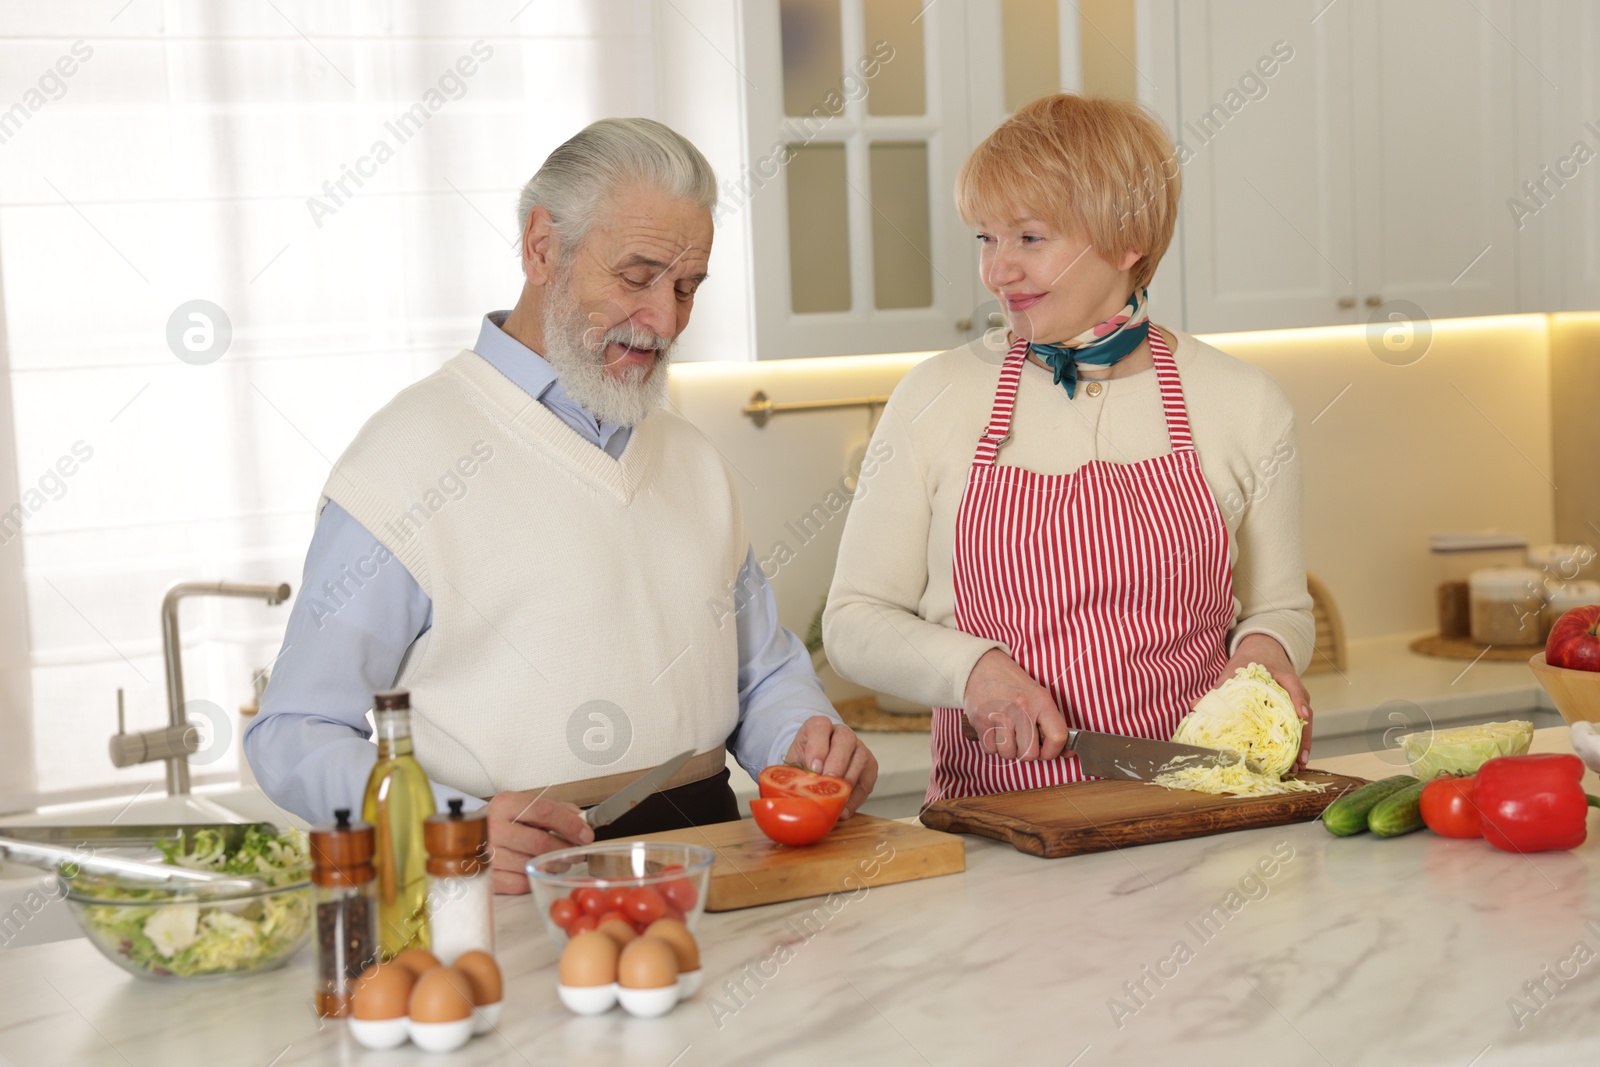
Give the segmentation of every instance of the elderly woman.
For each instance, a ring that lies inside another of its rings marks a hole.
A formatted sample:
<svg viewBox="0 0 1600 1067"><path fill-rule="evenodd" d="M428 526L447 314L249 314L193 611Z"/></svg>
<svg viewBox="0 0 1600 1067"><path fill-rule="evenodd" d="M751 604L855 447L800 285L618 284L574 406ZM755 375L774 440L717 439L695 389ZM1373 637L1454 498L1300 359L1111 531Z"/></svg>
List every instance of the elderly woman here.
<svg viewBox="0 0 1600 1067"><path fill-rule="evenodd" d="M857 683L934 706L930 800L1060 784L1085 777L1065 741L1069 727L1167 739L1196 700L1233 668L1255 661L1269 668L1309 725L1310 702L1297 674L1310 660L1314 632L1303 559L1300 474L1291 404L1270 376L1190 336L1151 324L1146 291L1172 236L1180 189L1172 143L1155 120L1134 104L1059 94L1021 108L975 150L957 179L957 208L978 239L982 281L1004 307L1010 330L921 362L896 388L876 432L888 457L852 504L824 619L825 642L832 665ZM981 739L963 736L963 714ZM1299 761L1303 767L1311 735L1308 724Z"/></svg>

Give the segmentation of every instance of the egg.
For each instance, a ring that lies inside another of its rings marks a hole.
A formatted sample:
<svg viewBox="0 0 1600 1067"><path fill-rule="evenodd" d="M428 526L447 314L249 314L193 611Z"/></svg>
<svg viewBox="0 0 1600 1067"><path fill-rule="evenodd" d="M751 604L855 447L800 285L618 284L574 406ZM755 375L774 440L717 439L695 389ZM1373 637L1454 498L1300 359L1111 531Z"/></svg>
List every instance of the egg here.
<svg viewBox="0 0 1600 1067"><path fill-rule="evenodd" d="M403 966L391 963L370 965L358 979L354 986L352 1002L352 1013L355 1018L363 1020L385 1020L405 1017L407 1005L415 980L413 974Z"/></svg>
<svg viewBox="0 0 1600 1067"><path fill-rule="evenodd" d="M415 977L419 977L425 972L441 965L441 961L431 953L426 950L418 948L408 948L397 954L390 962L408 969Z"/></svg>
<svg viewBox="0 0 1600 1067"><path fill-rule="evenodd" d="M605 921L597 927L598 931L605 934L614 940L620 948L624 947L638 936L632 925L625 921L613 918Z"/></svg>
<svg viewBox="0 0 1600 1067"><path fill-rule="evenodd" d="M430 970L417 979L410 996L409 1013L412 1021L419 1023L439 1023L459 1021L470 1017L473 1009L471 980L466 973L455 968L440 966Z"/></svg>
<svg viewBox="0 0 1600 1067"><path fill-rule="evenodd" d="M562 985L573 987L587 987L608 985L617 981L619 946L611 937L597 931L584 931L572 938L562 953L559 964L559 976Z"/></svg>
<svg viewBox="0 0 1600 1067"><path fill-rule="evenodd" d="M503 993L503 984L501 972L493 956L480 950L473 950L460 955L452 966L466 974L471 981L475 1007L500 1003Z"/></svg>
<svg viewBox="0 0 1600 1067"><path fill-rule="evenodd" d="M681 921L668 918L655 920L646 930L643 936L655 938L667 942L673 948L677 958L679 973L699 970L700 965L698 945L693 935Z"/></svg>
<svg viewBox="0 0 1600 1067"><path fill-rule="evenodd" d="M679 969L676 951L670 943L654 937L641 937L629 943L622 951L618 963L618 982L623 988L642 989L656 989L676 984Z"/></svg>

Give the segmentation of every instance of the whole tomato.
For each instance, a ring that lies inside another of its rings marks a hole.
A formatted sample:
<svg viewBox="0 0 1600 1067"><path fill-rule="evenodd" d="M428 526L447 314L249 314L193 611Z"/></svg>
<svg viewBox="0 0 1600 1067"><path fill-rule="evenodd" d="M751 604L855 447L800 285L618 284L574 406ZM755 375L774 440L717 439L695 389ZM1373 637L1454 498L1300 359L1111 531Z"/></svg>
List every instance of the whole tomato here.
<svg viewBox="0 0 1600 1067"><path fill-rule="evenodd" d="M1430 781L1423 789L1420 799L1420 813L1426 826L1436 834L1454 838L1479 838L1481 834L1481 818L1475 797L1476 776L1454 777L1443 776Z"/></svg>

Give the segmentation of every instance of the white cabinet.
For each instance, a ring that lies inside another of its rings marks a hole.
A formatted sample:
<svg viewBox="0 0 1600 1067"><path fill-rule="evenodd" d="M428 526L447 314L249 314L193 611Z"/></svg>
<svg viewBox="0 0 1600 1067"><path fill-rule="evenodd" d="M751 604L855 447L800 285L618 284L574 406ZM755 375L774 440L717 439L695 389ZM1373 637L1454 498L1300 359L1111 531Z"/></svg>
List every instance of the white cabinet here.
<svg viewBox="0 0 1600 1067"><path fill-rule="evenodd" d="M1541 83L1548 114L1539 142L1538 157L1519 179L1517 194L1525 209L1518 212L1523 234L1542 235L1553 247L1546 261L1553 281L1547 288L1557 297L1551 306L1570 311L1600 311L1600 61L1600 5L1588 0L1567 0L1546 26L1546 54L1536 56L1559 88ZM1551 52L1557 60L1554 70L1548 62Z"/></svg>
<svg viewBox="0 0 1600 1067"><path fill-rule="evenodd" d="M1180 235L1174 249L1181 270L1185 328L1205 332L1366 322L1380 306L1399 299L1414 304L1430 318L1520 311L1517 228L1505 204L1518 179L1517 135L1535 101L1520 86L1511 4L1484 0L1300 0L1185 0L1180 4L1160 0L1141 11L1153 40L1148 99L1175 132L1185 187ZM1154 29L1170 19L1170 35Z"/></svg>

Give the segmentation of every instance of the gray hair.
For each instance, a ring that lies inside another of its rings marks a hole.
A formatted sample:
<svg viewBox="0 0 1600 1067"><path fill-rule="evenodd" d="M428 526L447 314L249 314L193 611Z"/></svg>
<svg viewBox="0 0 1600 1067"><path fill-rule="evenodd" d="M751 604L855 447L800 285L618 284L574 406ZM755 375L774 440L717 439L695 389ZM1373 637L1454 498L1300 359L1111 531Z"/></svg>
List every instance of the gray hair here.
<svg viewBox="0 0 1600 1067"><path fill-rule="evenodd" d="M688 139L660 122L644 118L606 118L590 124L553 151L521 191L517 211L520 233L526 233L528 218L535 207L544 207L551 215L563 245L562 259L583 243L604 201L624 184L639 183L692 202L708 211L714 211L718 195L715 175L708 161Z"/></svg>

